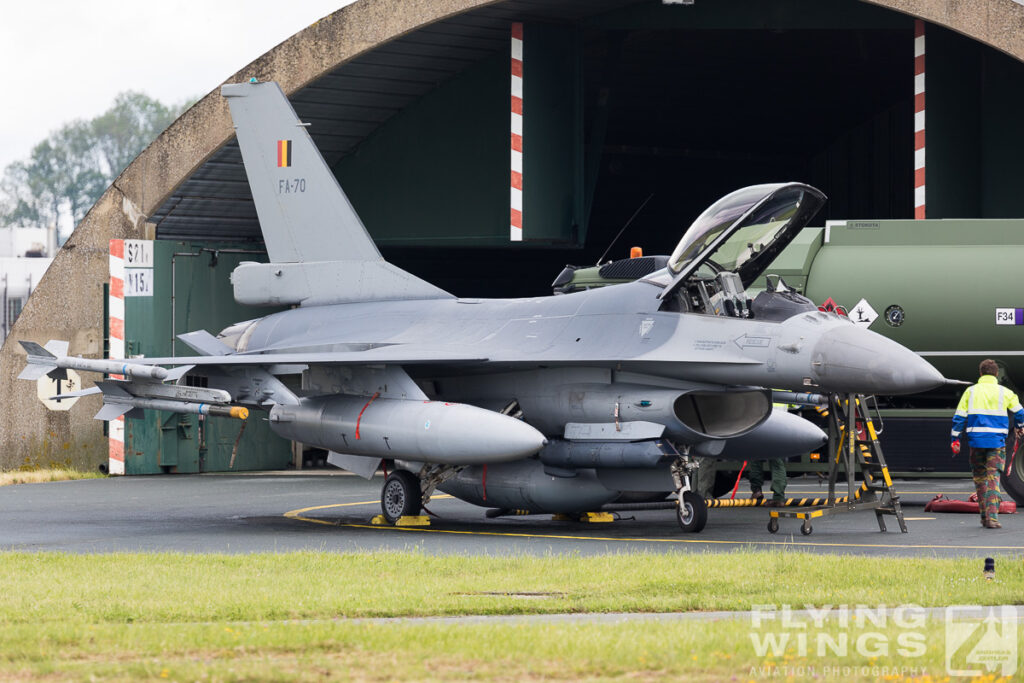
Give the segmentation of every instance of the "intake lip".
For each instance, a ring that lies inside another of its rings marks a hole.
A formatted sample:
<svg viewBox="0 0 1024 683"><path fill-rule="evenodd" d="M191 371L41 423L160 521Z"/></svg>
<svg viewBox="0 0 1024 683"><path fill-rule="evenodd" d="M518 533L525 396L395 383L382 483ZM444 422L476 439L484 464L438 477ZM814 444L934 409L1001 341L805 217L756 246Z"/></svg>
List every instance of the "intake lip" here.
<svg viewBox="0 0 1024 683"><path fill-rule="evenodd" d="M748 389L725 391L691 391L680 394L673 403L673 409L676 419L686 428L693 431L695 436L710 439L719 439L735 437L749 432L762 423L771 412L770 394L762 389Z"/></svg>

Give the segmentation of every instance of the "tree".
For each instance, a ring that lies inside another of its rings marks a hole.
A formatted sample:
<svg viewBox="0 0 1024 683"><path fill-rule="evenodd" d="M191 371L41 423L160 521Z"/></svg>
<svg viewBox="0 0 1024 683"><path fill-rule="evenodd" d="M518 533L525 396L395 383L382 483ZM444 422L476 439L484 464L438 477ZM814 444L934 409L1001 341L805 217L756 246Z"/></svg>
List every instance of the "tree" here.
<svg viewBox="0 0 1024 683"><path fill-rule="evenodd" d="M169 107L139 92L128 91L118 95L110 109L90 121L76 120L63 126L34 147L28 159L10 164L4 171L0 184L0 225L26 225L77 224L106 188L137 155L179 115L186 105Z"/></svg>
<svg viewBox="0 0 1024 683"><path fill-rule="evenodd" d="M135 157L171 123L175 120L184 107L169 107L141 92L125 91L116 97L113 105L107 112L92 120L91 125L96 148L111 180L117 176Z"/></svg>

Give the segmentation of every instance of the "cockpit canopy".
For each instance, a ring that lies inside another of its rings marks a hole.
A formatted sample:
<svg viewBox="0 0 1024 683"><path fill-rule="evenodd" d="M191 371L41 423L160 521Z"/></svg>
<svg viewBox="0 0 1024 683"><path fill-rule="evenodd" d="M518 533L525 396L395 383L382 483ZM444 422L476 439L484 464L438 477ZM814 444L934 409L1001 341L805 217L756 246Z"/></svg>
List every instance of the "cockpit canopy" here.
<svg viewBox="0 0 1024 683"><path fill-rule="evenodd" d="M750 186L730 193L713 204L698 217L684 234L669 260L668 268L673 275L673 287L707 262L715 272L730 271L738 274L744 287L749 287L774 259L818 211L825 201L825 195L813 187L797 183L778 183Z"/></svg>
<svg viewBox="0 0 1024 683"><path fill-rule="evenodd" d="M746 187L727 195L713 204L699 216L685 233L669 260L666 269L648 276L644 281L664 288L659 296L663 310L686 311L746 318L755 317L754 302L748 298L746 291L817 212L825 200L824 194L810 186L798 183L781 183ZM800 307L814 306L801 296Z"/></svg>

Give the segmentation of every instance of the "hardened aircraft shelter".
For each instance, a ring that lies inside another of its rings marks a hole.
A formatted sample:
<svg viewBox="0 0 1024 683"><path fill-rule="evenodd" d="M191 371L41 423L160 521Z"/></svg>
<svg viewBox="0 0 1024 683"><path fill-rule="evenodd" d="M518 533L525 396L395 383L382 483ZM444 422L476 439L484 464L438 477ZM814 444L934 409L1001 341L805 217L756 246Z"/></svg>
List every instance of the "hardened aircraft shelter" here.
<svg viewBox="0 0 1024 683"><path fill-rule="evenodd" d="M1024 217L1024 125L1024 5L1012 0L436 0L359 0L289 38L223 82L279 81L387 260L461 297L544 295L564 263L593 264L623 225L636 215L612 258L638 243L649 253L669 253L690 221L710 202L735 188L760 182L798 180L820 187L830 198L816 224L835 219L979 219ZM252 419L246 428L172 414L106 425L93 419L101 404L95 396L57 403L40 399L78 386L35 387L16 379L25 358L18 341L68 340L70 353L94 358L191 353L174 336L198 328L213 332L268 312L235 304L228 277L238 263L265 259L258 222L225 102L217 88L188 110L137 157L97 202L59 253L18 319L0 355L0 468L63 463L91 468L117 461L126 473L183 472L280 467L294 460L292 448Z"/></svg>

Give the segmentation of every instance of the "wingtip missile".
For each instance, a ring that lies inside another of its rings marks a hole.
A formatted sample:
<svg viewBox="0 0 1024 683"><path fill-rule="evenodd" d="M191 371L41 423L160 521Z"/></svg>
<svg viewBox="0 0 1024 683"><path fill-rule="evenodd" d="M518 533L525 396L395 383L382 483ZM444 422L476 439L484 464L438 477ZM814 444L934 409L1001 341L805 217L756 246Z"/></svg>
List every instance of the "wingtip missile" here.
<svg viewBox="0 0 1024 683"><path fill-rule="evenodd" d="M19 379L33 380L45 375L60 379L64 374L64 370L70 369L151 380L162 381L169 377L169 371L163 367L122 360L95 359L67 356L68 343L52 339L45 347L33 342L20 340L20 343L27 352L27 365L19 375Z"/></svg>

